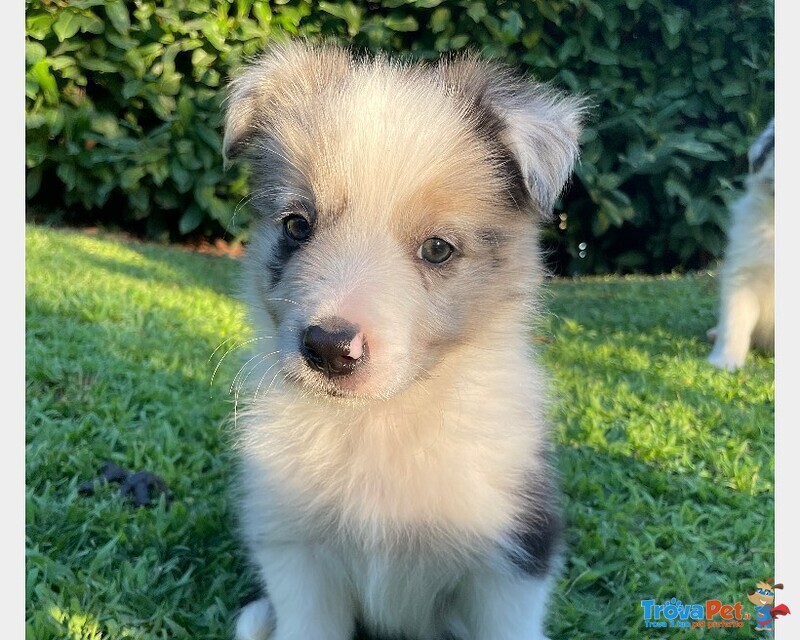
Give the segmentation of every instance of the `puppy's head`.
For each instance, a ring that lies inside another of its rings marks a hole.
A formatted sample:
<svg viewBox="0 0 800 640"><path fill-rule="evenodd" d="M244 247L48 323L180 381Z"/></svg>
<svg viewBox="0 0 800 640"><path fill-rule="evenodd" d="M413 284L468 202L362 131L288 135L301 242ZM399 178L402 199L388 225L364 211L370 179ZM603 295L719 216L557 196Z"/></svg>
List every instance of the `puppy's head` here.
<svg viewBox="0 0 800 640"><path fill-rule="evenodd" d="M567 98L542 85L514 77L506 69L469 57L444 61L435 66L401 65L382 58L356 59L345 49L296 43L273 49L232 82L228 99L224 144L225 159L246 156L253 167L252 202L259 215L250 248L248 293L254 312L273 325L283 376L312 391L333 396L376 398L392 396L418 378L431 374L445 354L464 342L475 342L489 324L504 326L507 334L497 336L498 346L523 342L524 308L540 275L535 218L548 215L575 162L582 109L580 100Z"/></svg>

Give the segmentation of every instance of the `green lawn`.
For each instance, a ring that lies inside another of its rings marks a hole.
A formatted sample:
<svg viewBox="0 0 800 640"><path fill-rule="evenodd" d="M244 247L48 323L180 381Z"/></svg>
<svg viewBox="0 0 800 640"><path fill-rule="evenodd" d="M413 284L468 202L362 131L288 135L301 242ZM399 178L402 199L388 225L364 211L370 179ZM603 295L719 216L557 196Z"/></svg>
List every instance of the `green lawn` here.
<svg viewBox="0 0 800 640"><path fill-rule="evenodd" d="M242 307L233 297L239 264L234 260L99 236L28 227L26 248L27 638L122 638L227 639L234 610L253 595L257 584L241 553L229 485L232 470L225 422L233 407L230 386L242 361L231 353L210 380L222 350L213 352L225 339L246 340ZM567 564L548 611L551 638L642 638L753 637L752 620L739 630L693 631L644 629L640 600L677 598L688 604L715 598L752 609L743 592L773 573L773 359L753 356L740 374L721 373L707 365L705 331L715 322L716 281L708 274L653 278L604 278L552 282L547 295L549 312L535 337L555 378L554 420L569 523ZM111 484L90 497L79 495L77 485L94 476L105 459L133 470L147 469L164 477L174 495L172 504L143 510L130 507Z"/></svg>

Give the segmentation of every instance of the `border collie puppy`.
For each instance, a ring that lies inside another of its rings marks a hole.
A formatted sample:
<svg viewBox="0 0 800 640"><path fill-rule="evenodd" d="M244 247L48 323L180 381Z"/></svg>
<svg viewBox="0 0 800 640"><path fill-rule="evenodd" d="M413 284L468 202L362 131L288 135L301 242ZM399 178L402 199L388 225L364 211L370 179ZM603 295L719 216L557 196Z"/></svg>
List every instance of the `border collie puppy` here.
<svg viewBox="0 0 800 640"><path fill-rule="evenodd" d="M718 325L708 332L709 338L717 340L708 359L710 363L719 368L733 371L743 366L751 345L768 352L774 352L774 119L768 125L749 150L749 174L746 181L746 192L732 207L732 223L728 233L728 245L720 269L721 291L721 305Z"/></svg>
<svg viewBox="0 0 800 640"><path fill-rule="evenodd" d="M583 102L470 55L430 64L396 62L381 56L357 57L347 49L294 42L273 48L234 79L228 93L224 143L225 158L246 157L252 169L252 202L258 217L247 254L243 287L258 345L247 409L237 417L236 435L241 464L241 525L249 552L263 579L264 597L244 607L237 620L236 637L242 640L350 640L358 628L374 636L415 640L534 640L542 638L548 593L559 563L561 517L547 421L546 376L531 349L531 323L536 317L543 270L538 239L538 222L549 214L576 161Z"/></svg>

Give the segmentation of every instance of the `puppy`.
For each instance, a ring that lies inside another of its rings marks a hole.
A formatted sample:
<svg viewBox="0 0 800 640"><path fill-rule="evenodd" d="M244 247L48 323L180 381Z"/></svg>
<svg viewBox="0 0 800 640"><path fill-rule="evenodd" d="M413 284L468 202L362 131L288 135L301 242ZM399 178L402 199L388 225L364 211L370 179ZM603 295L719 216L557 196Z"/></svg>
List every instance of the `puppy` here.
<svg viewBox="0 0 800 640"><path fill-rule="evenodd" d="M721 291L721 307L718 325L709 331L709 337L716 340L708 361L716 367L731 371L741 368L752 345L769 352L774 352L774 119L761 134L749 150L749 174L746 181L746 193L732 206L732 221L728 236L728 246L720 269Z"/></svg>
<svg viewBox="0 0 800 640"><path fill-rule="evenodd" d="M241 458L241 526L250 554L264 581L265 597L243 608L235 634L241 640L350 640L358 627L377 637L431 640L454 636L466 640L542 639L548 591L558 564L560 521L558 490L551 465L546 410L546 376L532 356L530 328L543 275L536 220L549 215L578 155L582 102L470 56L430 65L397 63L380 56L358 58L343 48L296 43L272 49L231 83L227 105L223 154L250 159L257 221L248 251L244 289L259 347L249 406L236 420Z"/></svg>

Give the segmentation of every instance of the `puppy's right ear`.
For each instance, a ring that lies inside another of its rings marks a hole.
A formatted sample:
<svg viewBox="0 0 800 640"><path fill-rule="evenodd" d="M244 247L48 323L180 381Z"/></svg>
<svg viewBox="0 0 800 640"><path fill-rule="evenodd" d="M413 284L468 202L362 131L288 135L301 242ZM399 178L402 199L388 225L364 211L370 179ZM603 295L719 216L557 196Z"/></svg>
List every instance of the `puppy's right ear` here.
<svg viewBox="0 0 800 640"><path fill-rule="evenodd" d="M283 104L289 104L300 99L308 99L332 86L351 69L351 59L349 53L343 48L332 45L314 45L299 40L271 46L268 51L254 62L248 65L232 80L228 88L224 123L223 158L226 165L252 149L254 140L260 135L268 135Z"/></svg>
<svg viewBox="0 0 800 640"><path fill-rule="evenodd" d="M468 110L487 136L498 139L504 143L513 155L526 190L542 216L547 218L551 215L554 203L566 184L579 155L578 142L588 107L586 98L564 94L550 85L516 75L506 66L483 60L472 53L440 62L438 69L446 90L460 96L465 101Z"/></svg>
<svg viewBox="0 0 800 640"><path fill-rule="evenodd" d="M259 116L267 107L269 101L270 73L268 60L265 58L247 68L230 83L226 99L227 105L224 118L223 159L225 166L229 166L232 160L240 156L249 145L253 135L262 125L262 120Z"/></svg>

